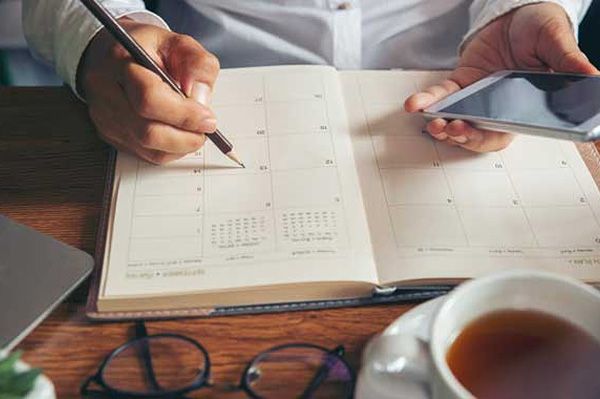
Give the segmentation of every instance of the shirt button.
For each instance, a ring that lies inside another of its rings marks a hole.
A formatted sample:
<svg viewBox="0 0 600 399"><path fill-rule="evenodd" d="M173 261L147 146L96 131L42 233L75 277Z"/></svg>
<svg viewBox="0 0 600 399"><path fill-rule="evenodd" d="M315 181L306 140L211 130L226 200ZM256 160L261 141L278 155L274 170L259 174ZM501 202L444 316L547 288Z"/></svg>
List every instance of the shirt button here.
<svg viewBox="0 0 600 399"><path fill-rule="evenodd" d="M337 8L339 10L348 10L352 8L352 4L349 2L343 2L339 4Z"/></svg>

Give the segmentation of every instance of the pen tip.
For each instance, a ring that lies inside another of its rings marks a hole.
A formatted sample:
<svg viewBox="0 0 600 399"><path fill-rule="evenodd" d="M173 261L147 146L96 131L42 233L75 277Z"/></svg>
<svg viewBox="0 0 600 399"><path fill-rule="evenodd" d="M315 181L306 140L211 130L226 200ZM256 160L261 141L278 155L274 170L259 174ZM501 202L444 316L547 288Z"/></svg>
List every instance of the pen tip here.
<svg viewBox="0 0 600 399"><path fill-rule="evenodd" d="M241 167L245 169L246 167L244 163L240 163Z"/></svg>

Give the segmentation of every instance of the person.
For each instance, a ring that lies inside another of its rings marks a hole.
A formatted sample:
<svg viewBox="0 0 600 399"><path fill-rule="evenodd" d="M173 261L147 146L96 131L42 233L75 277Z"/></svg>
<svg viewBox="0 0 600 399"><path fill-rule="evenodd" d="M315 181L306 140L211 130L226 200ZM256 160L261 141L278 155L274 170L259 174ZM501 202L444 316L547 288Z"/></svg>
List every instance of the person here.
<svg viewBox="0 0 600 399"><path fill-rule="evenodd" d="M407 112L416 112L495 71L504 69L543 70L588 74L599 73L578 47L576 39L578 25L592 0L283 0L159 0L158 11L164 18L145 10L142 0L103 0L104 4L119 18L123 26L178 82L191 99L181 98L154 74L134 62L77 0L24 0L24 31L30 47L42 58L50 62L77 93L87 101L91 118L103 139L119 149L129 151L153 163L168 162L200 148L205 142L205 133L214 131L218 123L209 106L209 98L221 67L234 67L279 64L329 64L342 69L377 68L454 69L450 78L409 97L404 104ZM512 135L476 129L464 122L437 119L428 123L427 130L435 139L478 152L501 150L511 142Z"/></svg>

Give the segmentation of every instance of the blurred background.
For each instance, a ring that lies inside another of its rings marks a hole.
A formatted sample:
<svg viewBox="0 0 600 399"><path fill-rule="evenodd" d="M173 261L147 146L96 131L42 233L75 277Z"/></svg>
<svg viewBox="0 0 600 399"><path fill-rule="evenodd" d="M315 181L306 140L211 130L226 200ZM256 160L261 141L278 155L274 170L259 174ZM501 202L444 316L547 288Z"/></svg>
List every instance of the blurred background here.
<svg viewBox="0 0 600 399"><path fill-rule="evenodd" d="M48 66L34 59L28 51L22 31L21 20L21 0L0 0L0 86L14 85L19 86L61 85L61 81ZM600 0L594 0L580 27L580 45L593 63L600 68ZM147 5L151 10L155 7L156 0L146 0Z"/></svg>

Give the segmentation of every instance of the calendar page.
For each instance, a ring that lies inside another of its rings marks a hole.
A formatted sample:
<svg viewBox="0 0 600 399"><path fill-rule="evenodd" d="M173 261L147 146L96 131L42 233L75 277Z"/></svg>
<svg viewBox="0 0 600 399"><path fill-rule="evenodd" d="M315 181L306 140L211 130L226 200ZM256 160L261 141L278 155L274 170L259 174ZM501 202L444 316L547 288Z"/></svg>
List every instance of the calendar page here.
<svg viewBox="0 0 600 399"><path fill-rule="evenodd" d="M411 280L473 277L507 267L547 269L590 281L600 281L600 197L598 189L574 144L570 142L519 135L507 149L494 153L478 154L437 141L422 132L425 122L421 116L403 112L403 101L412 93L440 81L448 75L444 72L366 71L362 72L341 72L355 153L380 279L384 283Z"/></svg>
<svg viewBox="0 0 600 399"><path fill-rule="evenodd" d="M219 128L233 143L246 168L240 168L218 151L210 141L198 152L164 166L155 166L123 153L119 153L116 168L116 184L111 232L100 296L105 298L178 292L188 292L318 281L358 281L375 283L377 279L364 209L359 187L341 91L336 71L328 66L254 68L222 71L215 89L211 106L218 118Z"/></svg>

